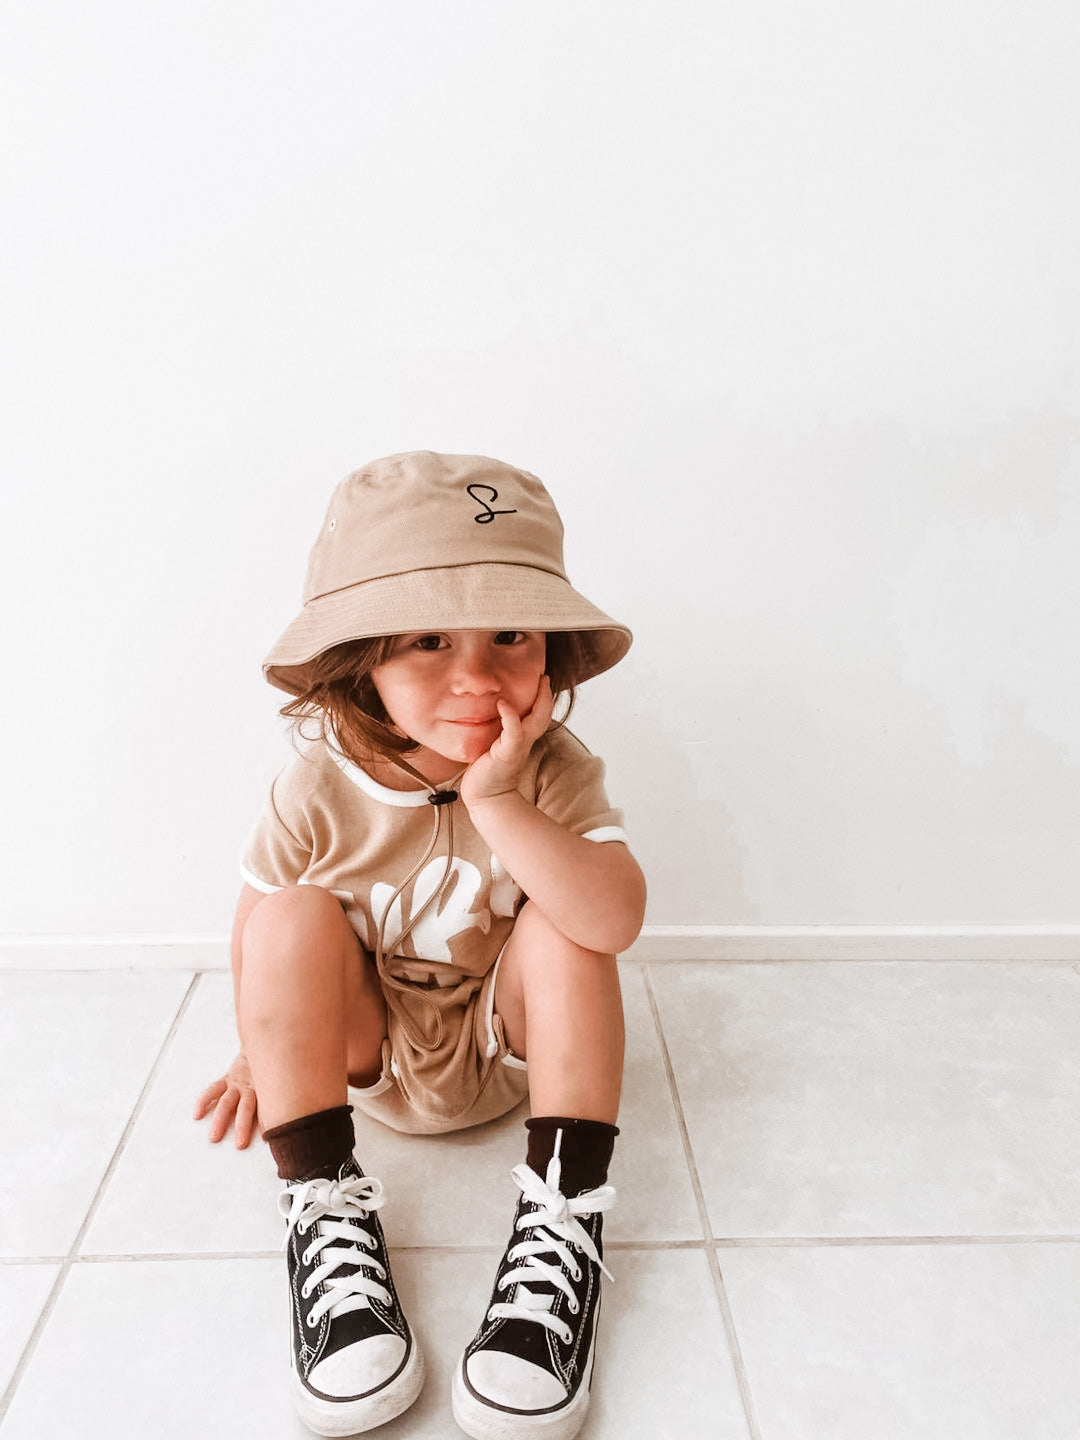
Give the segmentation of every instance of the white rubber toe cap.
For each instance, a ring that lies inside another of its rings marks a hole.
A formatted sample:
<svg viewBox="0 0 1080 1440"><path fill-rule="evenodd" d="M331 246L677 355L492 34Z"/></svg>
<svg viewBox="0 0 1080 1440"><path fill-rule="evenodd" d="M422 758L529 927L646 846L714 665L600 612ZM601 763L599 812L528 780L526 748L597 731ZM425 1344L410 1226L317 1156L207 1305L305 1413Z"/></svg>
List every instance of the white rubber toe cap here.
<svg viewBox="0 0 1080 1440"><path fill-rule="evenodd" d="M491 1350L480 1350L468 1358L465 1367L470 1384L477 1393L493 1404L519 1411L541 1411L561 1404L567 1399L567 1392L557 1378L547 1371L513 1354Z"/></svg>
<svg viewBox="0 0 1080 1440"><path fill-rule="evenodd" d="M309 1384L324 1395L336 1399L346 1399L372 1391L395 1375L402 1363L407 1348L404 1340L394 1334L374 1336L348 1346L332 1354L315 1366L308 1376Z"/></svg>

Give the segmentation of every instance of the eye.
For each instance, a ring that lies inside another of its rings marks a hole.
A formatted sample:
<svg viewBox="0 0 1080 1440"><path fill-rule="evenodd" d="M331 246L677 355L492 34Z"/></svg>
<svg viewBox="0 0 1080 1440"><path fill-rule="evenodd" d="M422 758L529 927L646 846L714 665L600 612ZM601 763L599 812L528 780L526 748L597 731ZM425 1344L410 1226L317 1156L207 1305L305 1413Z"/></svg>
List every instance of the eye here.
<svg viewBox="0 0 1080 1440"><path fill-rule="evenodd" d="M512 630L506 630L495 633L494 640L495 645L510 646L515 645L523 642L527 638L524 632Z"/></svg>
<svg viewBox="0 0 1080 1440"><path fill-rule="evenodd" d="M444 641L443 637L437 634L430 634L417 637L413 643L416 648L422 651L436 651L445 647L446 642Z"/></svg>

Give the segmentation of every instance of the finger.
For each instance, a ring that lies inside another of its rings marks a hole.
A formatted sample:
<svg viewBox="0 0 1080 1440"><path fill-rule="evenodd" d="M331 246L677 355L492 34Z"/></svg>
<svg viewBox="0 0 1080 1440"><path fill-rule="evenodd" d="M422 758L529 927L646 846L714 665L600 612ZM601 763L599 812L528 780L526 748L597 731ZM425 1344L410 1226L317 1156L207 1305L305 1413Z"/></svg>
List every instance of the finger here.
<svg viewBox="0 0 1080 1440"><path fill-rule="evenodd" d="M515 710L505 700L497 699L496 704L501 724L501 731L492 743L487 753L498 763L505 765L514 763L522 747L522 733L521 722Z"/></svg>
<svg viewBox="0 0 1080 1440"><path fill-rule="evenodd" d="M193 1115L194 1119L199 1120L203 1118L215 1104L227 1088L225 1079L219 1079L207 1087L197 1099Z"/></svg>
<svg viewBox="0 0 1080 1440"><path fill-rule="evenodd" d="M238 1092L230 1086L220 1100L214 1112L209 1133L210 1142L216 1143L220 1142L228 1132L236 1110L239 1097Z"/></svg>
<svg viewBox="0 0 1080 1440"><path fill-rule="evenodd" d="M541 678L536 698L530 710L522 719L522 728L531 746L546 730L552 718L554 707L554 698L549 677L545 674Z"/></svg>
<svg viewBox="0 0 1080 1440"><path fill-rule="evenodd" d="M501 733L499 739L504 739L513 744L520 734L522 727L522 721L515 709L505 699L499 698L496 703L502 725Z"/></svg>
<svg viewBox="0 0 1080 1440"><path fill-rule="evenodd" d="M257 1106L254 1091L245 1091L241 1095L236 1114L235 1125L235 1145L237 1149L244 1149L248 1147L253 1136Z"/></svg>

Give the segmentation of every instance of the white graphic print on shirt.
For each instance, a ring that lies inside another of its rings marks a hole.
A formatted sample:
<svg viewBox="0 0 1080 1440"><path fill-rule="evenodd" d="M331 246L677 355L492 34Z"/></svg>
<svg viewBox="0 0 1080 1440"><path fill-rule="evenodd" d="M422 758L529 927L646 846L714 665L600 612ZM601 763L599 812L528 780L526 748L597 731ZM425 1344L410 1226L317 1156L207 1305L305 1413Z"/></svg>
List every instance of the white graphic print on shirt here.
<svg viewBox="0 0 1080 1440"><path fill-rule="evenodd" d="M468 860L454 856L446 886L437 903L423 913L406 938L401 953L407 956L418 955L431 962L452 963L451 940L473 929L489 933L493 917L511 918L523 893L495 855L491 855L490 907L473 908L484 884L479 869ZM384 931L384 953L395 953L397 938L413 918L434 896L446 871L445 857L438 857L429 862L403 894L394 899L394 886L380 881L372 885L369 900L372 922L376 930L386 916ZM359 907L348 911L348 918L366 949L373 950L375 937L369 933L368 917Z"/></svg>

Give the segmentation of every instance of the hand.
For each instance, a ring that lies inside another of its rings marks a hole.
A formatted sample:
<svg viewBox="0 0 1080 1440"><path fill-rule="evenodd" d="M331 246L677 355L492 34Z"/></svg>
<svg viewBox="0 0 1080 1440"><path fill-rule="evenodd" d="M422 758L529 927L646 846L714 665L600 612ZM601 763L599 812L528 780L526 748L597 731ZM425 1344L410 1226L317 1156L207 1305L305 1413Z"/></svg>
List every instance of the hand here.
<svg viewBox="0 0 1080 1440"><path fill-rule="evenodd" d="M198 1098L194 1112L194 1119L200 1120L213 1111L209 1134L210 1141L216 1143L223 1139L235 1120L235 1144L237 1149L247 1148L254 1134L257 1111L257 1100L248 1063L242 1052L236 1056L225 1075L212 1083Z"/></svg>
<svg viewBox="0 0 1080 1440"><path fill-rule="evenodd" d="M551 721L554 705L550 679L545 673L541 677L537 695L530 710L519 717L513 708L500 699L497 704L502 730L488 751L469 766L458 788L465 806L471 809L473 804L506 793L516 791L523 769L534 744L546 731Z"/></svg>

